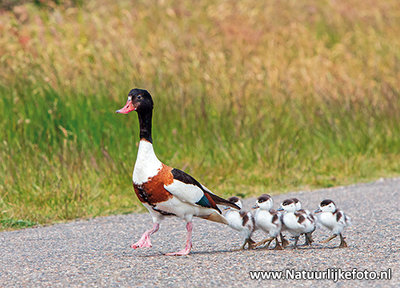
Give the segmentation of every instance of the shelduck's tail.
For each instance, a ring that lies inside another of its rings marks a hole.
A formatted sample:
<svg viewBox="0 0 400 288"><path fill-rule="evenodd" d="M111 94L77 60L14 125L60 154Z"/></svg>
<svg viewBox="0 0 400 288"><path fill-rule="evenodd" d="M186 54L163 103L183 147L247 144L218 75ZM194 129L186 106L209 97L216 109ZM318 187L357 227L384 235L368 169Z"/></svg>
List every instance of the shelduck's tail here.
<svg viewBox="0 0 400 288"><path fill-rule="evenodd" d="M228 222L225 217L217 212L214 212L209 215L205 216L198 216L200 217L207 220L220 223L227 224L228 226Z"/></svg>
<svg viewBox="0 0 400 288"><path fill-rule="evenodd" d="M242 210L237 205L225 199L214 194L208 189L204 186L202 184L202 186L205 190L205 191L211 198L215 203L215 204L220 205L229 206L239 210Z"/></svg>

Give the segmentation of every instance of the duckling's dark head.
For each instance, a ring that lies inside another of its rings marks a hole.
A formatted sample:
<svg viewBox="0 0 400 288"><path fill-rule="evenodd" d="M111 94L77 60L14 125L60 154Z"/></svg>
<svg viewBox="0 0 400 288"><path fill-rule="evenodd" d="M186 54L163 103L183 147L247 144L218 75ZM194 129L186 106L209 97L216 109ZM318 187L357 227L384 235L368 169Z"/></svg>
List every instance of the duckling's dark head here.
<svg viewBox="0 0 400 288"><path fill-rule="evenodd" d="M150 94L147 90L135 88L136 89L133 89L129 92L127 101L124 107L116 111L118 113L126 114L133 111L137 111L138 113L142 113L151 112L153 108L153 102L152 98Z"/></svg>

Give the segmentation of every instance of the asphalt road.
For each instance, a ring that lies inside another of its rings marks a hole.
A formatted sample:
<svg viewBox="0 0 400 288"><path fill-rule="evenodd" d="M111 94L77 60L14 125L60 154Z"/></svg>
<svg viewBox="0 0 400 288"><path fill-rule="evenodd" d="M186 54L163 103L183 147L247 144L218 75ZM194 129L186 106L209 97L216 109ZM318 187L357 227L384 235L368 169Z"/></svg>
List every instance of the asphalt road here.
<svg viewBox="0 0 400 288"><path fill-rule="evenodd" d="M118 287L141 286L184 287L188 286L203 287L229 286L240 287L296 285L301 286L322 286L359 287L363 286L386 287L400 287L400 179L388 179L372 183L312 191L285 194L273 196L276 204L287 198L295 196L303 202L303 206L310 210L316 209L320 201L329 197L352 218L353 225L344 231L349 248L336 248L340 239L335 239L327 244L317 243L329 236L329 231L320 229L314 233L315 244L310 248L302 247L296 251L290 248L280 251L261 249L246 251L234 251L242 244L238 233L223 225L200 219L194 221L193 249L189 256L181 257L164 256L163 253L176 251L184 247L186 234L184 222L174 218L168 219L161 223L160 231L152 237L153 248L138 250L131 249L130 245L139 238L144 230L152 227L150 215L146 214L135 214L105 217L50 226L0 233L0 287ZM299 275L301 270L324 271L331 268L340 268L347 271L357 270L384 271L391 269L391 280L314 280L251 280L249 271L281 271L285 269ZM245 200L245 207L249 208L255 202L254 198ZM254 238L260 241L263 237L261 232L256 232Z"/></svg>

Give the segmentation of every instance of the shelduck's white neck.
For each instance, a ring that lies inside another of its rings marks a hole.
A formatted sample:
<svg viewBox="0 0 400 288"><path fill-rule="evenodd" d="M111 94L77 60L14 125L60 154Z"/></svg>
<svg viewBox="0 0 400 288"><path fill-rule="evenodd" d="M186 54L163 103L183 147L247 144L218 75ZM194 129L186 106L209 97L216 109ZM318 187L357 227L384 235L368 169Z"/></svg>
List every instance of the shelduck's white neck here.
<svg viewBox="0 0 400 288"><path fill-rule="evenodd" d="M148 181L148 179L158 174L158 173L162 166L162 164L159 160L155 154L152 143L144 139L140 139L137 157L133 173L132 179L134 183L139 185L144 183Z"/></svg>

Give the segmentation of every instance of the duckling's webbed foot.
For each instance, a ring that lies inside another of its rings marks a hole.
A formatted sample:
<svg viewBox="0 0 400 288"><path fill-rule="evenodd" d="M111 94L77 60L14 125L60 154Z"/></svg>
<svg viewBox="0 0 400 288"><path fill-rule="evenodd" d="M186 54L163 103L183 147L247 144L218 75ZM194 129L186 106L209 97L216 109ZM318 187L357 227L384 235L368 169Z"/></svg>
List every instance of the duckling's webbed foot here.
<svg viewBox="0 0 400 288"><path fill-rule="evenodd" d="M283 250L283 249L278 240L278 238L275 238L276 244L274 248L274 250Z"/></svg>
<svg viewBox="0 0 400 288"><path fill-rule="evenodd" d="M348 247L348 246L344 239L346 238L341 235L343 234L339 234L341 239L340 245L339 246L340 248L344 248Z"/></svg>
<svg viewBox="0 0 400 288"><path fill-rule="evenodd" d="M281 232L280 235L282 246L284 248L288 246L289 245L289 241L286 239L285 238Z"/></svg>
<svg viewBox="0 0 400 288"><path fill-rule="evenodd" d="M321 241L321 243L327 243L333 239L337 237L337 235L335 234L325 240Z"/></svg>
<svg viewBox="0 0 400 288"><path fill-rule="evenodd" d="M261 241L254 244L254 248L255 247L261 246L265 244L267 245L263 248L268 248L270 244L274 238L268 238L266 239L265 239Z"/></svg>
<svg viewBox="0 0 400 288"><path fill-rule="evenodd" d="M299 239L299 236L295 236L294 239L295 237L294 248L295 249L299 248L297 247L297 243Z"/></svg>
<svg viewBox="0 0 400 288"><path fill-rule="evenodd" d="M248 240L248 249L254 249L255 247L256 242L250 238Z"/></svg>
<svg viewBox="0 0 400 288"><path fill-rule="evenodd" d="M253 249L257 246L255 246L256 242L250 238L246 239L243 245L242 245L240 250L245 250L246 244L248 244L248 249Z"/></svg>

